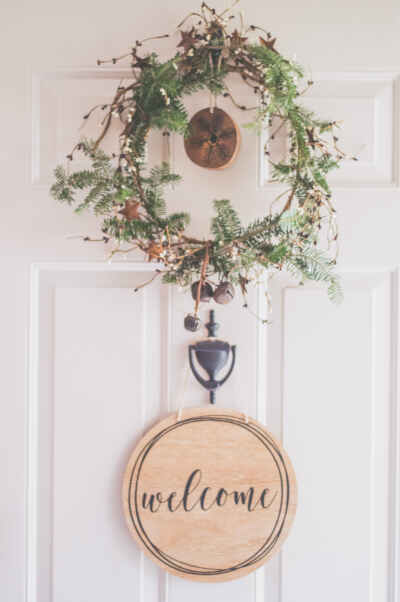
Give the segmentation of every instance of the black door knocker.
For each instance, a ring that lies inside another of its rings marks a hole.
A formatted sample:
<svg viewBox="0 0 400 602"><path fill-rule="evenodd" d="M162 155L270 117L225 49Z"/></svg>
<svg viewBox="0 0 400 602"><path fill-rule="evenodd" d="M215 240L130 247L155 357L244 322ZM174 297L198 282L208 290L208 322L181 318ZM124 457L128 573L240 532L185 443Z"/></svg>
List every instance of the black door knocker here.
<svg viewBox="0 0 400 602"><path fill-rule="evenodd" d="M208 332L208 338L189 346L189 361L192 372L199 383L209 391L210 403L214 404L216 389L220 387L227 381L233 370L236 358L236 345L231 345L227 342L216 338L216 334L220 324L215 322L215 317L214 310L210 310L210 321L205 325ZM231 352L231 364L226 374L221 380L217 380L217 373L227 365L230 350ZM199 364L208 375L209 379L207 380L200 375L195 367L194 358L194 353Z"/></svg>

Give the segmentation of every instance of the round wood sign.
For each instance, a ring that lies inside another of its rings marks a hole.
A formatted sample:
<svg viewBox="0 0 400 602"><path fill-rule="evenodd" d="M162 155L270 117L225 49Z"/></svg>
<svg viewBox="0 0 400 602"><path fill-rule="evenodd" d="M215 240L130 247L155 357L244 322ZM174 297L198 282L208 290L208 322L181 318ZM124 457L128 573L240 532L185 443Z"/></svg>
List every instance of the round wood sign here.
<svg viewBox="0 0 400 602"><path fill-rule="evenodd" d="M189 124L189 136L184 139L185 150L190 159L199 166L211 169L222 169L229 166L236 157L239 148L240 140L240 133L235 123L229 115L219 108L215 107L213 111L208 108L201 110L194 115Z"/></svg>
<svg viewBox="0 0 400 602"><path fill-rule="evenodd" d="M185 578L200 581L225 581L243 576L257 568L279 549L290 528L296 510L296 482L294 472L289 459L280 445L260 423L236 411L216 408L185 409L179 421L176 412L160 422L142 438L130 458L123 481L123 508L130 532L147 554L167 571Z"/></svg>

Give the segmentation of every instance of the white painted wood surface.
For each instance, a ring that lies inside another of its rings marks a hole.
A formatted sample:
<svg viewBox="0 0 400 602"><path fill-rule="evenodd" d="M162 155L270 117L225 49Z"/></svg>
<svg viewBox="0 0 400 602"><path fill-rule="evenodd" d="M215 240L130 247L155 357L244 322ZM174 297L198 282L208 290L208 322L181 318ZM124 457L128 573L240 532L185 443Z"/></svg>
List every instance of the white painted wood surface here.
<svg viewBox="0 0 400 602"><path fill-rule="evenodd" d="M0 40L3 55L1 128L2 136L1 268L1 334L0 471L2 479L0 502L0 599L5 602L173 602L213 600L220 602L399 602L399 440L398 383L400 223L399 89L400 51L398 9L391 0L284 3L242 2L247 22L263 24L278 36L281 49L307 66L316 84L307 98L308 105L343 122L343 143L361 157L333 177L342 238L339 268L345 281L345 302L339 309L330 305L324 293L314 287L296 288L284 275L271 281L272 325L266 329L240 308L240 298L216 313L222 324L221 335L239 346L237 377L220 392L218 403L251 412L282 440L293 462L299 481L299 506L294 528L280 555L254 575L226 584L195 584L165 574L139 553L125 528L120 502L120 482L128 455L145 428L175 407L188 343L194 339L182 327L182 319L192 300L157 284L134 296L132 289L153 267L136 261L105 264L103 248L68 239L66 235L95 233L96 223L90 216L76 217L68 207L57 206L47 193L53 167L68 152L86 108L109 94L124 69L96 69L96 58L117 55L138 38L170 30L196 5L177 0L147 4L118 0L112 5L83 0L61 4L43 0L28 4L18 0L4 7ZM245 130L237 163L220 173L206 173L190 163L178 138L173 141L174 164L185 180L170 196L170 207L191 210L194 233L206 233L213 198L230 197L246 220L262 214L276 193L262 162L262 143ZM188 406L206 403L206 396L191 379L184 399ZM190 113L208 104L207 95L197 95L186 101ZM253 291L251 305L265 312L263 292ZM151 142L151 157L158 161L162 151L156 135ZM242 124L248 119L229 107L230 114ZM154 44L156 50L172 48L174 41Z"/></svg>

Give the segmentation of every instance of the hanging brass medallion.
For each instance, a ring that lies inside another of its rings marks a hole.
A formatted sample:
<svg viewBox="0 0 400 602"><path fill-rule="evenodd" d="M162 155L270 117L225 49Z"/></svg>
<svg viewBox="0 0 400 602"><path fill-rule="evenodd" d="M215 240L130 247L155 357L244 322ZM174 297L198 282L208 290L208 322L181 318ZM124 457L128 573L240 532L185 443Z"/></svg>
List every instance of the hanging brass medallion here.
<svg viewBox="0 0 400 602"><path fill-rule="evenodd" d="M215 107L213 111L209 108L201 110L194 115L189 124L189 135L185 138L184 142L186 153L193 162L201 167L212 169L222 169L227 167L233 162L237 155L240 143L240 133L234 121L227 113L220 109Z"/></svg>

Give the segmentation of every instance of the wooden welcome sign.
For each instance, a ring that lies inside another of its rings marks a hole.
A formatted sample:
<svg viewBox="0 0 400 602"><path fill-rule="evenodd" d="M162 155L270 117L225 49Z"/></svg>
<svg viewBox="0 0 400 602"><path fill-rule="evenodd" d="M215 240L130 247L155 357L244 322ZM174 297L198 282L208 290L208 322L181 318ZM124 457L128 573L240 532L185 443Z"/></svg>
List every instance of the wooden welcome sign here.
<svg viewBox="0 0 400 602"><path fill-rule="evenodd" d="M132 454L125 473L123 485L123 507L130 532L147 554L167 571L185 578L200 581L226 581L243 576L257 568L278 550L288 533L296 508L296 480L290 461L280 445L258 422L236 411L217 408L185 409L179 421L176 413L161 421L144 436Z"/></svg>

